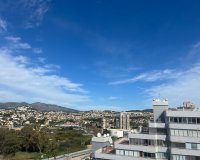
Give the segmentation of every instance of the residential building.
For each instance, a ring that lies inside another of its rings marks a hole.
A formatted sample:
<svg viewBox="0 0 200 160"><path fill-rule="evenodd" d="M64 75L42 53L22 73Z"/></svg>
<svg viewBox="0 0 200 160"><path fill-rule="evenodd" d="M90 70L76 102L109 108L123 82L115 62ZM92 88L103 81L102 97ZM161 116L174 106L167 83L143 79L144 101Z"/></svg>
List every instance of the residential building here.
<svg viewBox="0 0 200 160"><path fill-rule="evenodd" d="M120 115L120 129L129 130L130 130L130 114L126 112L121 112Z"/></svg>
<svg viewBox="0 0 200 160"><path fill-rule="evenodd" d="M171 160L200 160L200 109L191 107L187 108L183 107L178 109L170 109L168 105L168 101L166 100L155 99L153 102L153 107L154 117L153 121L149 122L149 133L143 133L142 130L134 131L129 131L127 140L123 140L118 143L113 144L113 149L106 150L105 147L98 150L94 153L94 158L97 160L144 160L148 159Z"/></svg>

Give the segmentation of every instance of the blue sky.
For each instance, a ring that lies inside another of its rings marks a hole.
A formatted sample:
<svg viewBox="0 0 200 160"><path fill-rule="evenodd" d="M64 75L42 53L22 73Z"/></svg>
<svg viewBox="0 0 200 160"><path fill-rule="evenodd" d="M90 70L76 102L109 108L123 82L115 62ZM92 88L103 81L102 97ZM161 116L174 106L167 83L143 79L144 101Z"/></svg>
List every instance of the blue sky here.
<svg viewBox="0 0 200 160"><path fill-rule="evenodd" d="M69 1L61 0L57 1L27 0L20 0L16 2L11 0L0 0L0 101L4 102L11 101L42 102L51 103L82 110L97 109L105 109L122 110L151 108L151 100L158 97L167 98L171 106L178 106L185 100L190 100L199 106L200 102L200 4L199 0L185 1L164 1L156 0L152 1L144 0L136 1L128 0L124 1L118 0L77 0Z"/></svg>

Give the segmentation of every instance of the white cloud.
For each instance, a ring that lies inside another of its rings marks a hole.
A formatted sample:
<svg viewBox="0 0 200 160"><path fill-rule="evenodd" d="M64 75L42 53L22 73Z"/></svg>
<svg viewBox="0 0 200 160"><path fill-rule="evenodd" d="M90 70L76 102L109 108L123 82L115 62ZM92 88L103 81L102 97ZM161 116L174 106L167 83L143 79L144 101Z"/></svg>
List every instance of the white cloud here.
<svg viewBox="0 0 200 160"><path fill-rule="evenodd" d="M27 0L22 0L20 1L22 5L24 10L28 13L29 16L26 23L25 28L31 28L36 27L40 25L44 18L44 16L49 9L49 6L50 0L33 0L25 1Z"/></svg>
<svg viewBox="0 0 200 160"><path fill-rule="evenodd" d="M40 26L43 20L46 13L48 12L51 1L52 0L24 0L10 1L6 0L4 1L0 1L0 9L2 14L7 15L8 11L10 13L8 14L14 15L17 20L18 23L15 23L15 25L23 26L25 28L32 28ZM7 25L5 21L0 19L0 25L1 25L0 29L1 29L5 30ZM9 24L13 25L12 23Z"/></svg>
<svg viewBox="0 0 200 160"><path fill-rule="evenodd" d="M7 22L0 17L0 33L3 32L5 32L7 29Z"/></svg>
<svg viewBox="0 0 200 160"><path fill-rule="evenodd" d="M14 60L19 63L22 64L28 64L29 60L30 59L24 56L20 55L15 57L14 56Z"/></svg>
<svg viewBox="0 0 200 160"><path fill-rule="evenodd" d="M82 84L74 83L68 79L63 77L52 74L51 69L42 66L38 67L28 67L27 63L29 59L23 56L11 56L12 51L7 49L7 50L0 49L0 101L25 101L29 102L42 101L42 102L51 103L67 106L75 105L81 102L85 102L89 100L89 97L85 93L86 91L82 88Z"/></svg>
<svg viewBox="0 0 200 160"><path fill-rule="evenodd" d="M101 111L105 110L118 111L127 111L128 109L128 107L117 106L103 105L94 105L96 106L93 105L89 106L84 106L79 108L84 111L85 109L85 111L88 110L86 111L91 110L97 110Z"/></svg>
<svg viewBox="0 0 200 160"><path fill-rule="evenodd" d="M20 37L8 36L4 38L9 42L9 44L10 49L31 49L32 48L31 45L25 42L22 42L21 38Z"/></svg>
<svg viewBox="0 0 200 160"><path fill-rule="evenodd" d="M43 52L41 48L33 48L33 52L37 54L41 54Z"/></svg>
<svg viewBox="0 0 200 160"><path fill-rule="evenodd" d="M200 63L197 63L197 64L193 66L189 69L181 72L182 73L176 73L180 75L172 81L167 83L162 83L164 84L154 86L149 89L146 90L146 93L151 97L149 98L154 98L158 96L159 93L163 98L168 98L172 105L178 105L184 101L187 100L191 100L199 104L200 100Z"/></svg>
<svg viewBox="0 0 200 160"><path fill-rule="evenodd" d="M46 59L47 58L41 57L39 57L38 60L40 63L45 63Z"/></svg>
<svg viewBox="0 0 200 160"><path fill-rule="evenodd" d="M131 83L134 83L138 81L151 82L157 81L160 80L169 79L173 79L179 76L180 76L181 72L177 73L176 74L175 70L167 69L163 70L157 70L149 72L142 73L132 78L122 80L111 82L108 84L115 85Z"/></svg>
<svg viewBox="0 0 200 160"><path fill-rule="evenodd" d="M116 100L120 98L115 96L111 96L107 99L112 100Z"/></svg>

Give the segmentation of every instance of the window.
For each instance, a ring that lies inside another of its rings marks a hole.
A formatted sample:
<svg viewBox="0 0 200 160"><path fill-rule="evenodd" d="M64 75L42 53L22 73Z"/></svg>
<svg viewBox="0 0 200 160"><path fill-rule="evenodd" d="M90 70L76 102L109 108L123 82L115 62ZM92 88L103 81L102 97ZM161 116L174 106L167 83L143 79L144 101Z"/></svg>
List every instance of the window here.
<svg viewBox="0 0 200 160"><path fill-rule="evenodd" d="M193 137L197 137L197 131L193 131Z"/></svg>
<svg viewBox="0 0 200 160"><path fill-rule="evenodd" d="M200 150L200 144L197 144L197 149Z"/></svg>
<svg viewBox="0 0 200 160"><path fill-rule="evenodd" d="M124 152L126 156L129 156L129 151L125 150L125 152Z"/></svg>
<svg viewBox="0 0 200 160"><path fill-rule="evenodd" d="M187 124L187 118L185 117L183 117L183 123Z"/></svg>
<svg viewBox="0 0 200 160"><path fill-rule="evenodd" d="M174 122L174 118L172 117L170 117L170 122Z"/></svg>
<svg viewBox="0 0 200 160"><path fill-rule="evenodd" d="M182 118L180 116L178 119L179 123L183 123Z"/></svg>
<svg viewBox="0 0 200 160"><path fill-rule="evenodd" d="M197 118L197 124L200 124L200 118Z"/></svg>
<svg viewBox="0 0 200 160"><path fill-rule="evenodd" d="M162 159L167 158L166 155L166 153L156 153L156 158L158 159Z"/></svg>
<svg viewBox="0 0 200 160"><path fill-rule="evenodd" d="M184 136L184 134L183 130L179 130L179 136Z"/></svg>
<svg viewBox="0 0 200 160"><path fill-rule="evenodd" d="M192 130L188 130L188 136L192 137L193 135L193 131Z"/></svg>
<svg viewBox="0 0 200 160"><path fill-rule="evenodd" d="M119 155L124 155L124 150L119 150Z"/></svg>
<svg viewBox="0 0 200 160"><path fill-rule="evenodd" d="M192 143L191 146L191 148L196 150L197 148L197 144L196 143Z"/></svg>
<svg viewBox="0 0 200 160"><path fill-rule="evenodd" d="M188 124L192 124L192 118L189 117L188 120Z"/></svg>
<svg viewBox="0 0 200 160"><path fill-rule="evenodd" d="M134 152L133 151L129 151L129 156L134 156Z"/></svg>
<svg viewBox="0 0 200 160"><path fill-rule="evenodd" d="M157 140L157 145L160 146L165 146L165 142L162 140Z"/></svg>
<svg viewBox="0 0 200 160"><path fill-rule="evenodd" d="M173 135L178 136L179 136L179 134L178 130L175 130L175 134Z"/></svg>
<svg viewBox="0 0 200 160"><path fill-rule="evenodd" d="M140 153L139 151L134 151L134 157L139 157Z"/></svg>
<svg viewBox="0 0 200 160"><path fill-rule="evenodd" d="M198 137L200 137L200 130L196 131L198 132Z"/></svg>
<svg viewBox="0 0 200 160"><path fill-rule="evenodd" d="M192 118L192 124L196 124L196 118Z"/></svg>
<svg viewBox="0 0 200 160"><path fill-rule="evenodd" d="M178 122L178 118L176 117L174 117L174 122L177 123Z"/></svg>
<svg viewBox="0 0 200 160"><path fill-rule="evenodd" d="M191 143L186 143L186 149L191 149Z"/></svg>
<svg viewBox="0 0 200 160"><path fill-rule="evenodd" d="M173 129L172 130L171 128L170 133L172 136L176 134L175 133Z"/></svg>
<svg viewBox="0 0 200 160"><path fill-rule="evenodd" d="M183 136L188 136L187 130L183 130Z"/></svg>

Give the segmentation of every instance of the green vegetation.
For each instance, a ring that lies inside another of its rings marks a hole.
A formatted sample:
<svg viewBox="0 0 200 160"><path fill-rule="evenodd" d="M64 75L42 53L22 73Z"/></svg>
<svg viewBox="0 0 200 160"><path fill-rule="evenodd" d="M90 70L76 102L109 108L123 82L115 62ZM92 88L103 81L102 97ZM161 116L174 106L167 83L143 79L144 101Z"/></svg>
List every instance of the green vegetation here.
<svg viewBox="0 0 200 160"><path fill-rule="evenodd" d="M58 155L63 154L69 153L81 150L86 149L86 145L90 144L91 138L91 136L85 135L82 134L84 133L80 130L75 130L71 127L69 128L57 129L51 130L47 128L41 128L38 126L26 126L20 131L16 131L3 128L0 128L0 154L3 159L23 160L28 159L40 159L41 156L48 158L49 157L54 157Z"/></svg>

